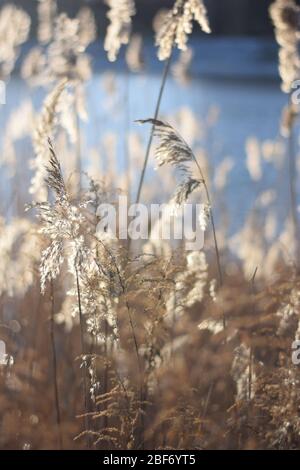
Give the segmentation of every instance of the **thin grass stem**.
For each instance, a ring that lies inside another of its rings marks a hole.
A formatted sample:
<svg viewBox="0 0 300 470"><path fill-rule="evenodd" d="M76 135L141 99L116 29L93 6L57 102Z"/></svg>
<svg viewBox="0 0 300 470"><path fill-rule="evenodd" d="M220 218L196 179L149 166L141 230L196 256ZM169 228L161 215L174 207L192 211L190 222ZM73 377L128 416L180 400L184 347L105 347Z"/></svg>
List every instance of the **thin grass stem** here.
<svg viewBox="0 0 300 470"><path fill-rule="evenodd" d="M136 199L136 205L140 202L141 195L144 182L145 174L147 167L154 135L155 126L153 123L151 130L147 146L146 151L145 157L139 182L137 194ZM164 69L158 97L157 101L154 115L154 119L157 119L160 109L162 99L169 72L172 59L172 53L167 60Z"/></svg>
<svg viewBox="0 0 300 470"><path fill-rule="evenodd" d="M89 411L88 400L88 391L87 378L85 360L86 362L86 357L84 335L84 322L82 310L81 299L80 285L79 280L79 275L77 266L75 266L76 274L76 284L78 304L79 314L80 328L81 351L83 358L84 365L83 368L83 385L84 397L85 419L85 427L87 438L87 444L89 449L91 446L89 431L89 420L87 415Z"/></svg>
<svg viewBox="0 0 300 470"><path fill-rule="evenodd" d="M63 448L63 442L61 426L60 404L59 401L58 380L57 361L57 355L55 341L55 327L54 316L55 312L54 289L54 284L51 280L50 294L51 302L51 307L50 330L50 336L52 351L53 378L54 394L54 398L56 414L56 420L58 439L59 449L62 450Z"/></svg>

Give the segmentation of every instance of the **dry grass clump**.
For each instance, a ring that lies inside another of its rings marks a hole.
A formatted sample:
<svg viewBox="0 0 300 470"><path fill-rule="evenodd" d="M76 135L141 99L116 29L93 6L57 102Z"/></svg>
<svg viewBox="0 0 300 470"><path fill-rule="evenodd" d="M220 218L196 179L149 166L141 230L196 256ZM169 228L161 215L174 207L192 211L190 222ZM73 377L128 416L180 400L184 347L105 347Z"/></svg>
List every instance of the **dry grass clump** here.
<svg viewBox="0 0 300 470"><path fill-rule="evenodd" d="M85 99L85 83L92 75L92 63L86 49L98 37L92 11L84 7L74 19L58 12L55 1L41 0L39 4L38 47L28 53L20 71L31 86L47 86L46 97L40 113L28 126L12 117L5 131L3 167L13 180L12 200L3 206L0 221L0 354L0 367L0 449L299 449L299 367L292 363L292 344L300 335L300 282L297 253L299 244L298 219L294 178L290 179L291 210L280 207L277 188L263 188L257 184L263 178L262 159L278 170L281 190L286 148L282 142L258 142L256 138L248 139L246 167L257 191L254 208L236 233L228 235L224 192L235 164L229 156L215 169L199 142L199 129L208 135L217 117L215 108L198 126L198 121L188 108L183 109L168 123L158 118L162 96L170 68L173 46L185 50L195 20L205 33L211 31L203 0L176 0L161 22L156 38L159 59L167 59L153 119L139 121L152 126L145 157L137 134L126 135L127 166L123 174L113 163L118 151L114 134L106 135L103 143L108 159L99 171L100 156L94 148L93 157L97 164L90 175L82 171L85 158L82 145L85 139L82 123L88 116ZM117 206L117 196L137 192L137 201L158 191L152 179L149 185L144 179L154 138L156 142L155 156L161 169L159 191L166 189L166 211L177 209L187 201L204 203L196 222L205 233L205 246L188 252L183 239L176 244L155 238L163 213L151 227L149 239L139 244L116 236L103 223L102 203ZM296 48L299 12L293 1L276 0L270 10L281 47L280 67L284 91L289 92L299 58ZM0 69L5 76L9 76L29 31L29 17L18 8L6 6L0 12ZM116 60L121 47L130 43L131 28L137 5L130 0L108 0L108 28L104 46L110 61ZM18 175L19 163L16 149L20 139L32 138L30 171ZM134 37L127 51L127 61L135 73L143 69L141 37ZM188 65L193 57L190 52L185 60L182 55L176 68L178 77L186 78ZM13 116L20 116L26 111L35 116L33 104L21 105ZM113 98L115 83L108 74L105 84ZM22 183L28 185L24 202ZM179 174L179 182L174 178L170 168ZM7 18L14 24L6 27Z"/></svg>

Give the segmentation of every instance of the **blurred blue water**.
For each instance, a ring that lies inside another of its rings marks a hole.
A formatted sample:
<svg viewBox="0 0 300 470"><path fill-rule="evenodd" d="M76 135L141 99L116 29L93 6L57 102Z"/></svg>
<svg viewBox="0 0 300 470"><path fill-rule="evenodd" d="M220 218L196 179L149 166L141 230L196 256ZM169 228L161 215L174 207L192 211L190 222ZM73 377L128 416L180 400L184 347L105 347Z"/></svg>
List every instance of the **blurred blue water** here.
<svg viewBox="0 0 300 470"><path fill-rule="evenodd" d="M211 106L218 106L220 115L210 137L210 164L212 168L222 161L223 157L230 156L235 164L230 176L230 181L224 196L226 204L230 209L231 229L235 230L237 222L239 225L253 205L258 187L251 179L245 165L245 142L248 137L254 136L261 141L278 138L281 111L287 100L281 91L277 68L277 48L271 40L240 39L212 39L193 43L194 53L192 68L192 79L188 86L179 85L171 76L168 80L161 106L161 116L168 116L183 107L189 107L197 117L202 118L206 116ZM107 94L101 81L107 66L102 49L98 45L91 48L91 52L94 58L95 73L91 81L87 83L87 106L89 113L89 122L81 126L87 137L83 143L83 155L87 153L89 148L101 148L101 138L109 132L116 132L118 136L118 157L121 169L124 165L124 142L128 132L139 132L146 143L150 128L142 128L134 123L135 119L152 117L159 90L163 65L156 60L154 47L146 44L145 53L146 70L141 74L130 74L124 70L124 58L108 68L115 73L116 94L107 107ZM7 85L7 105L1 109L0 125L3 130L10 111L17 106L30 94L37 110L41 105L44 93L41 89L33 91L15 76ZM259 184L259 188L268 188L277 183L279 177L274 168L265 164L263 179ZM147 177L154 178L150 167ZM26 156L20 157L24 166ZM29 146L25 152L30 153Z"/></svg>

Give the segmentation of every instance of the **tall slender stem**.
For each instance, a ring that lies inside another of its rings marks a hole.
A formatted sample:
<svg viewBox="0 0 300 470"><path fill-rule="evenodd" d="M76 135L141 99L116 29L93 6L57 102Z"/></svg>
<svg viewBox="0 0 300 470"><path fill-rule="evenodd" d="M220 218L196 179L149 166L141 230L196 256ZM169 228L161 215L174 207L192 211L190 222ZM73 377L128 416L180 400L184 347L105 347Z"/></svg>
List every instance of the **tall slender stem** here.
<svg viewBox="0 0 300 470"><path fill-rule="evenodd" d="M248 384L248 399L250 402L252 395L252 388L253 368L253 351L252 340L250 343L249 359L249 363ZM253 315L254 317L255 309L255 279L258 269L258 267L256 267L253 274L251 281L251 286L252 306Z"/></svg>
<svg viewBox="0 0 300 470"><path fill-rule="evenodd" d="M76 278L76 283L78 303L79 314L80 326L81 352L83 356L84 365L83 370L83 386L84 396L85 418L85 428L87 435L87 439L88 449L91 446L89 433L89 425L88 414L89 410L88 403L88 391L86 371L86 367L85 363L86 359L84 336L84 321L82 312L81 297L80 287L79 280L79 275L77 266L75 264Z"/></svg>
<svg viewBox="0 0 300 470"><path fill-rule="evenodd" d="M55 343L54 322L55 305L54 304L54 291L53 280L51 283L51 291L50 295L51 299L51 307L50 330L50 337L52 349L53 374L54 396L55 405L56 413L56 420L58 436L58 441L60 450L64 449L63 448L63 444L61 426L61 421L59 399L58 384L57 361L57 356Z"/></svg>
<svg viewBox="0 0 300 470"><path fill-rule="evenodd" d="M130 325L134 342L135 349L137 360L139 372L140 392L140 405L141 409L143 407L144 397L144 393L143 374L139 351L138 346L137 338L136 336L133 322L128 301L126 299L126 306ZM141 414L141 438L142 448L144 448L144 416L142 412ZM125 292L124 289L123 292Z"/></svg>
<svg viewBox="0 0 300 470"><path fill-rule="evenodd" d="M216 253L217 264L219 279L219 283L222 288L223 282L223 276L222 272L220 258L220 254L217 239L215 225L210 196L207 184L204 175L200 166L195 156L193 155L197 167L204 187L207 201L207 203L209 206L210 215L213 233L215 249Z"/></svg>
<svg viewBox="0 0 300 470"><path fill-rule="evenodd" d="M152 127L149 138L148 142L144 161L137 192L136 200L136 204L138 204L140 200L142 190L146 171L153 139L154 135L155 125L152 125ZM160 109L161 102L167 79L169 71L172 58L172 53L167 60L165 64L161 83L157 102L154 115L154 119L157 119Z"/></svg>
<svg viewBox="0 0 300 470"><path fill-rule="evenodd" d="M216 254L217 267L219 280L219 286L222 287L223 285L223 276L221 267L220 254L217 238L215 225L213 211L212 212L212 207L211 200L207 184L202 170L199 164L195 155L193 153L194 160L198 169L204 188L206 196L207 203L209 207L209 211L211 222L214 241L215 250ZM223 326L225 330L226 325L226 321L225 314L223 314Z"/></svg>
<svg viewBox="0 0 300 470"><path fill-rule="evenodd" d="M105 323L105 333L104 352L105 361L104 376L104 383L103 385L104 389L104 393L106 396L108 389L108 324L106 320ZM108 417L105 413L103 423L104 430L108 427Z"/></svg>
<svg viewBox="0 0 300 470"><path fill-rule="evenodd" d="M129 322L131 330L134 343L135 351L137 359L140 381L140 393L141 407L144 401L143 382L143 372L140 357L137 338L136 335L132 317L131 313L131 309L128 301L126 298L126 288L124 283L117 263L114 257L110 251L101 240L97 239L98 243L101 243L104 249L107 253L111 260L115 268L116 272L123 294L125 298L125 303L128 315ZM142 443L142 447L144 447L144 417L142 412L141 417L142 437L141 439Z"/></svg>

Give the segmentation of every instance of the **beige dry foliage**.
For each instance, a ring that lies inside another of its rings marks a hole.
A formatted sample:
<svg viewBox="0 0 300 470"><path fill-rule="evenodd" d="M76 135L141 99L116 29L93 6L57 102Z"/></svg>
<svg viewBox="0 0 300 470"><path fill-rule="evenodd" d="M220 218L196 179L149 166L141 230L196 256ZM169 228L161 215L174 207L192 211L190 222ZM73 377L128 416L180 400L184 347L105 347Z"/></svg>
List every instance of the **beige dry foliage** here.
<svg viewBox="0 0 300 470"><path fill-rule="evenodd" d="M134 0L105 0L109 8L107 15L110 23L107 29L104 45L104 48L107 53L109 60L113 62L116 60L120 49L122 45L126 45L129 43L132 23L132 18L135 14L135 4Z"/></svg>
<svg viewBox="0 0 300 470"><path fill-rule="evenodd" d="M0 11L0 73L2 79L6 79L11 73L14 67L19 54L19 50L21 45L26 42L30 31L31 20L28 14L22 9L12 4L6 4Z"/></svg>
<svg viewBox="0 0 300 470"><path fill-rule="evenodd" d="M56 1L40 0L38 4L39 22L39 46L30 51L22 68L23 77L33 85L52 85L35 120L34 104L29 100L19 104L5 124L1 160L4 176L8 175L11 200L1 199L0 240L0 354L5 353L5 364L0 364L0 449L7 449L139 449L296 449L300 447L299 392L299 369L291 361L291 345L300 335L300 281L295 259L296 241L282 199L282 177L286 151L282 140L260 142L254 135L246 141L246 166L252 186L253 207L243 220L235 221L238 228L228 236L226 192L231 190L235 161L232 157L210 154L207 143L219 116L218 107L211 107L206 116L200 119L186 106L169 116L172 126L161 119L141 121L154 125L155 157L162 169L157 176L151 171L143 193L147 202L166 195L167 204L150 229L150 236L146 243L118 239L106 225L102 203L114 205L129 180L131 195L135 192L145 155L143 140L136 130L125 136L128 168L120 170L120 135L105 128L100 139L91 143L77 120L90 117L85 105L84 83L92 74L87 48L96 38L95 22L90 9L82 8L74 19L56 11ZM176 0L173 6L156 26L160 59L168 59L174 46L185 49L195 20L206 33L209 28L204 2L197 0ZM116 60L121 46L129 43L126 56L130 71L142 71L142 37L133 36L129 44L135 7L133 0L108 0L108 26L105 47L110 60ZM198 198L197 188L208 192L197 222L205 231L212 224L212 211L217 209L216 228L206 231L204 250L186 251L183 241L174 244L160 236L178 216L174 209L173 187L177 204ZM292 0L277 0L272 5L271 12L281 47L280 68L284 90L288 91L297 71L298 9ZM8 77L29 31L29 17L19 8L8 4L0 11L0 63L3 74ZM109 71L101 76L107 100L101 105L109 117L116 120L120 112L119 79ZM175 66L176 77L185 81L192 56L188 51ZM74 176L78 159L89 160L91 172L83 173L80 186ZM27 184L32 197L31 211L24 216L22 190ZM265 186L265 173L270 169L277 172L279 184ZM218 256L224 277L222 284L215 263L216 242L213 235L219 240ZM27 150L33 154L29 176L24 161ZM294 117L289 107L285 127L291 129ZM27 146L29 134L33 142L33 152Z"/></svg>
<svg viewBox="0 0 300 470"><path fill-rule="evenodd" d="M55 19L57 12L57 4L56 0L38 0L38 5L37 9L38 15L38 29L37 33L39 42L43 44L49 43L52 39L54 34L54 25Z"/></svg>
<svg viewBox="0 0 300 470"><path fill-rule="evenodd" d="M36 198L41 200L45 199L47 194L44 180L45 176L45 164L47 163L49 154L48 145L48 139L53 137L57 122L57 107L62 93L67 83L67 80L62 80L52 91L46 98L42 111L38 119L33 138L33 144L35 152L35 157L31 162L31 169L34 170L34 175L31 180L30 193L35 195Z"/></svg>
<svg viewBox="0 0 300 470"><path fill-rule="evenodd" d="M299 33L299 17L300 11L299 7L294 0L275 0L270 7L270 14L274 24L275 28L276 39L280 46L279 57L279 70L282 81L282 90L287 93L291 92L293 82L299 78L299 65L300 65L298 49Z"/></svg>
<svg viewBox="0 0 300 470"><path fill-rule="evenodd" d="M158 47L158 59L163 60L167 59L170 57L173 47L176 46L181 50L185 51L187 48L188 36L192 33L193 25L193 21L197 22L205 33L211 33L205 6L203 0L176 0L172 9L167 12L164 17L156 34L156 44Z"/></svg>

